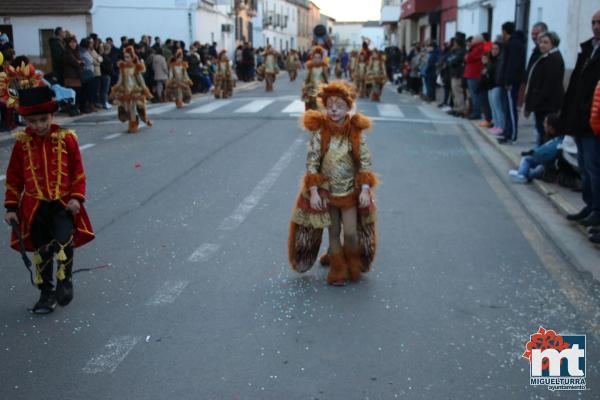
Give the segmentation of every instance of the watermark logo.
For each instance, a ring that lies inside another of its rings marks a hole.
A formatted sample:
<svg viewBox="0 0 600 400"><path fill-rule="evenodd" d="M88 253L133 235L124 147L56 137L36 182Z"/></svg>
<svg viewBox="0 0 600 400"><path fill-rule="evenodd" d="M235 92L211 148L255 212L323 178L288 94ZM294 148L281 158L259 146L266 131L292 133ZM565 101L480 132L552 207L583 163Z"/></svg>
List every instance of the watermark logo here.
<svg viewBox="0 0 600 400"><path fill-rule="evenodd" d="M538 331L530 336L530 340L526 343L525 350L522 356L530 361L530 384L534 386L541 385L547 386L549 390L586 390L586 335L559 335L553 330L547 330L540 326Z"/></svg>

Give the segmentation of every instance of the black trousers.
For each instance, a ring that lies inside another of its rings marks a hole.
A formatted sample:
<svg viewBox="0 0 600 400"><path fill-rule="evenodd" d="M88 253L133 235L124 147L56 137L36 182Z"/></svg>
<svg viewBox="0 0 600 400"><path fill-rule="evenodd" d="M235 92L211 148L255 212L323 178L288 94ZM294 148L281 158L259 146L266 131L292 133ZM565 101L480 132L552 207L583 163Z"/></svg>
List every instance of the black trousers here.
<svg viewBox="0 0 600 400"><path fill-rule="evenodd" d="M72 214L64 208L62 204L58 202L41 202L39 207L34 217L31 229L31 240L38 253L41 257L41 263L37 267L42 277L43 283L37 286L42 290L53 290L53 262L54 254L63 248L67 260L61 263L65 268L65 273L66 277L70 277L72 272L74 249L72 242L72 237L74 230L74 220Z"/></svg>

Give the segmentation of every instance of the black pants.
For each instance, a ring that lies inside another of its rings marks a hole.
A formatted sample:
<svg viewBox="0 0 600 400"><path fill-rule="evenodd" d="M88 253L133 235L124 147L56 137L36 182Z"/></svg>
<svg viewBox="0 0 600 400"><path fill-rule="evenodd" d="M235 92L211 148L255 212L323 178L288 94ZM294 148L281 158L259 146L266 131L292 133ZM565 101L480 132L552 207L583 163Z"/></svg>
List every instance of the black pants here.
<svg viewBox="0 0 600 400"><path fill-rule="evenodd" d="M61 246L65 246L64 251L68 261L62 262L65 267L65 275L70 278L72 271L74 248L72 244L72 237L74 230L74 223L73 216L58 202L41 202L39 207L34 217L31 229L31 241L41 257L42 263L37 267L41 274L43 280L42 284L37 286L42 290L53 290L53 261L54 253L59 251Z"/></svg>

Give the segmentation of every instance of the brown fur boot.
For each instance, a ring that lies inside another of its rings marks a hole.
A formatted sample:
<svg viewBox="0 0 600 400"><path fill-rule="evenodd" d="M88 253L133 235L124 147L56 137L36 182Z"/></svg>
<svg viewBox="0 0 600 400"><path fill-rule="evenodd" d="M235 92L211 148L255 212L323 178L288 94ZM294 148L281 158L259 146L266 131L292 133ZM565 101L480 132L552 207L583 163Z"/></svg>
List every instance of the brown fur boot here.
<svg viewBox="0 0 600 400"><path fill-rule="evenodd" d="M183 108L183 102L180 100L176 100L176 108L181 109L179 108Z"/></svg>
<svg viewBox="0 0 600 400"><path fill-rule="evenodd" d="M332 253L330 256L330 261L331 265L329 273L327 277L327 283L331 285L338 286L344 286L348 277L348 265L344 256L344 253L341 251L336 253Z"/></svg>
<svg viewBox="0 0 600 400"><path fill-rule="evenodd" d="M138 122L136 121L129 121L128 130L127 132L130 133L137 133L138 131Z"/></svg>
<svg viewBox="0 0 600 400"><path fill-rule="evenodd" d="M323 266L329 266L330 264L330 258L329 253L325 253L321 256L320 260L320 264Z"/></svg>
<svg viewBox="0 0 600 400"><path fill-rule="evenodd" d="M361 272L363 268L363 263L360 256L360 250L357 248L353 248L349 246L344 246L344 254L347 261L349 273L351 281L356 282L361 279Z"/></svg>

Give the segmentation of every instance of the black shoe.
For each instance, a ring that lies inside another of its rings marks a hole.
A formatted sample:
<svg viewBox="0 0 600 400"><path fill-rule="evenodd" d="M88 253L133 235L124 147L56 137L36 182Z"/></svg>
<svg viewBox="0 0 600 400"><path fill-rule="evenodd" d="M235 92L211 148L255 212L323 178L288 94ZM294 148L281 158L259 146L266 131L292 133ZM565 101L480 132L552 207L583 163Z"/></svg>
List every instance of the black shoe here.
<svg viewBox="0 0 600 400"><path fill-rule="evenodd" d="M57 282L56 291L56 299L59 305L63 307L67 305L72 301L73 297L73 285L71 277L67 277L63 280Z"/></svg>
<svg viewBox="0 0 600 400"><path fill-rule="evenodd" d="M42 315L45 314L49 314L53 312L56 306L57 302L55 295L53 291L46 290L42 290L38 301L31 310L34 314L38 314Z"/></svg>
<svg viewBox="0 0 600 400"><path fill-rule="evenodd" d="M600 225L600 211L592 211L587 217L577 222L586 227L595 226Z"/></svg>
<svg viewBox="0 0 600 400"><path fill-rule="evenodd" d="M512 144L513 142L509 139L505 137L501 137L497 139L497 142L500 144Z"/></svg>
<svg viewBox="0 0 600 400"><path fill-rule="evenodd" d="M600 244L600 232L597 233L589 236L589 241L596 244Z"/></svg>
<svg viewBox="0 0 600 400"><path fill-rule="evenodd" d="M573 214L569 214L566 216L567 220L574 221L578 221L584 219L591 214L591 210L587 208L584 208L578 212Z"/></svg>
<svg viewBox="0 0 600 400"><path fill-rule="evenodd" d="M589 227L587 230L590 235L593 235L600 234L600 226L592 226L594 227Z"/></svg>

